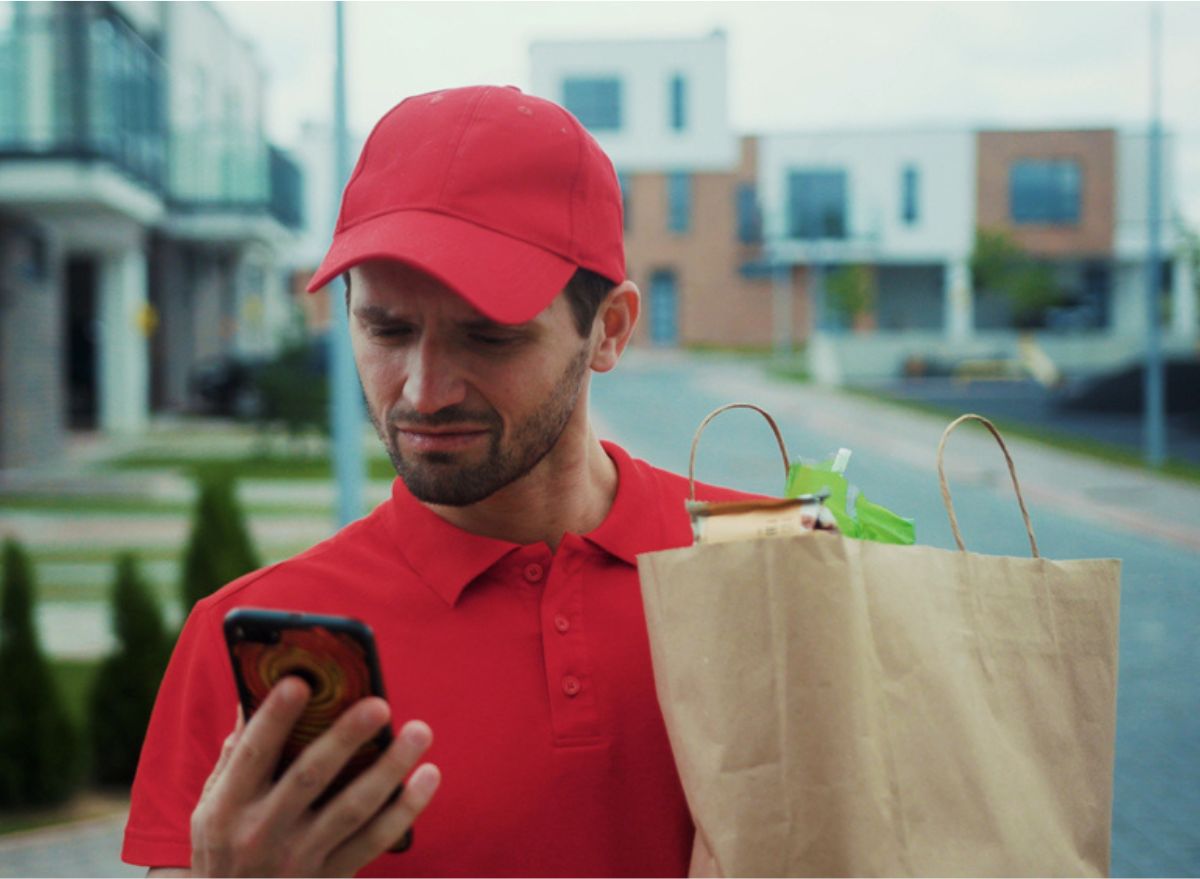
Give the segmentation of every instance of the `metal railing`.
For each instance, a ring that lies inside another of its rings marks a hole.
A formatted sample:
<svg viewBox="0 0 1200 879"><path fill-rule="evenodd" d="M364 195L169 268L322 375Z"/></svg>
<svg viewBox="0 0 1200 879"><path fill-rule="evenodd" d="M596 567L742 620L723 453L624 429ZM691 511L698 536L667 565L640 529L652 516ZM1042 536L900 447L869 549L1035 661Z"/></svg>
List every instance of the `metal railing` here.
<svg viewBox="0 0 1200 879"><path fill-rule="evenodd" d="M165 66L155 50L103 4L15 4L7 4L0 22L0 158L70 158L105 161L143 185L161 193L166 179Z"/></svg>
<svg viewBox="0 0 1200 879"><path fill-rule="evenodd" d="M172 132L170 140L170 176L168 190L172 209L185 213L216 212L269 215L285 226L295 229L302 225L302 174L298 166L281 150L268 143L256 132L217 131L205 130Z"/></svg>

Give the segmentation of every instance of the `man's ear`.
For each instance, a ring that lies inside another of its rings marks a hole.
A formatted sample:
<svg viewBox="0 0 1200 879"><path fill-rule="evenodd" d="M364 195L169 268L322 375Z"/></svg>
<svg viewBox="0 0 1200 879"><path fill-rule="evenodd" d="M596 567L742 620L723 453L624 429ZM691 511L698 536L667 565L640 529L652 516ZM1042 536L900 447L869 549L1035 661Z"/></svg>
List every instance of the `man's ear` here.
<svg viewBox="0 0 1200 879"><path fill-rule="evenodd" d="M599 309L593 327L593 340L594 348L590 366L595 372L606 372L613 369L631 338L640 313L640 292L632 281L626 280L609 292Z"/></svg>

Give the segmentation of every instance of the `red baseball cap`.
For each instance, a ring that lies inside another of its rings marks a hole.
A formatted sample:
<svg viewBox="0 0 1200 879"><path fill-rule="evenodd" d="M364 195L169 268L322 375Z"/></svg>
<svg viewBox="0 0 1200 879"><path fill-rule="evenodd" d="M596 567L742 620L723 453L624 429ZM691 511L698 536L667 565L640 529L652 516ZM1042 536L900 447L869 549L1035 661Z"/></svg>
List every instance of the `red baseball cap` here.
<svg viewBox="0 0 1200 879"><path fill-rule="evenodd" d="M489 318L506 324L527 322L547 307L579 267L589 269L617 284L625 279L621 193L614 166L595 140L568 111L549 101L528 95L513 87L476 86L439 91L407 98L386 114L368 137L344 193L331 247L306 288L312 293L349 268L372 258L402 261L441 280Z"/></svg>

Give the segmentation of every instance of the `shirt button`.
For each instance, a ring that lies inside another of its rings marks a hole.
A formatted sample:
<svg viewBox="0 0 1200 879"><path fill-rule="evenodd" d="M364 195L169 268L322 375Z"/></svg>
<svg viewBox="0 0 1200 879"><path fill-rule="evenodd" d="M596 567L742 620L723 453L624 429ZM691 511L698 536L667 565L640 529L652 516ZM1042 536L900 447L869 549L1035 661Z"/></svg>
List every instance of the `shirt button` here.
<svg viewBox="0 0 1200 879"><path fill-rule="evenodd" d="M578 678L572 675L567 675L562 680L562 688L564 693L569 697L574 697L581 691L581 683Z"/></svg>
<svg viewBox="0 0 1200 879"><path fill-rule="evenodd" d="M544 572L542 565L535 563L531 563L525 566L523 573L525 578L531 583L535 583L541 580Z"/></svg>
<svg viewBox="0 0 1200 879"><path fill-rule="evenodd" d="M570 629L570 622L567 617L561 614L559 614L554 617L554 625L558 632L565 633Z"/></svg>

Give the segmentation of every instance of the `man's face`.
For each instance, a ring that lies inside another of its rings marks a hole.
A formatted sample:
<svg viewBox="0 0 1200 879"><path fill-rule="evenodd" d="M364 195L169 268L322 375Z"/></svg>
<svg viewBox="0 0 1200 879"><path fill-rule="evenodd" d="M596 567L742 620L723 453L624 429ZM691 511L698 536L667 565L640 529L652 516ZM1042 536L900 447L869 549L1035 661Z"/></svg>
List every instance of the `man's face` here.
<svg viewBox="0 0 1200 879"><path fill-rule="evenodd" d="M572 321L569 305L561 294L542 313L525 325L502 325L489 320L439 281L399 263L378 259L351 269L350 330L355 358L371 418L397 472L415 498L431 504L462 506L483 500L531 471L555 446L575 412L587 374L591 352L590 340L580 338Z"/></svg>

